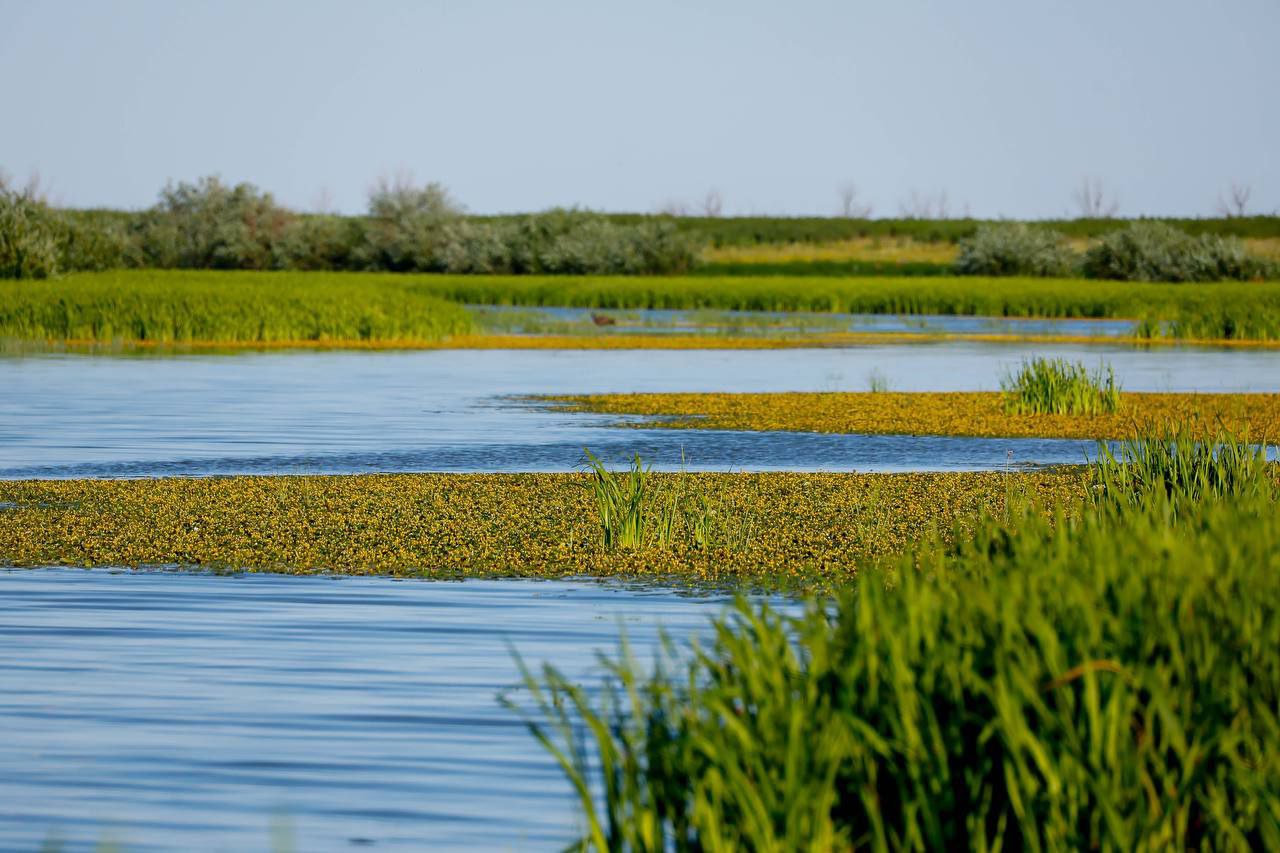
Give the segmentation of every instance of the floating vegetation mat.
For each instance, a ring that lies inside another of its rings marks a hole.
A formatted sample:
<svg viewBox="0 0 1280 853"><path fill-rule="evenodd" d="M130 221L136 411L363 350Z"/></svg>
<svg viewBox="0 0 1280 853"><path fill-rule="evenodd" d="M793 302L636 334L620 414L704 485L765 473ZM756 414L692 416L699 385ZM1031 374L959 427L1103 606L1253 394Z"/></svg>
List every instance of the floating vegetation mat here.
<svg viewBox="0 0 1280 853"><path fill-rule="evenodd" d="M1198 433L1208 435L1222 428L1260 440L1280 436L1280 394L1199 394L1121 393L1117 412L1088 415L1036 413L1011 414L1006 412L1002 394L995 392L791 392L785 393L679 393L548 396L534 399L575 411L662 418L662 427L766 431L790 431L853 434L900 434L1019 438L1118 439L1137 435L1171 422L1189 422ZM625 426L652 427L652 422L623 421Z"/></svg>
<svg viewBox="0 0 1280 853"><path fill-rule="evenodd" d="M838 582L876 558L900 552L932 528L946 534L977 524L982 514L1002 515L1008 502L1035 498L1044 506L1081 507L1087 475L1082 468L1016 473L821 474L687 474L681 484L731 511L753 532L735 547L700 548L684 538L673 546L605 551L587 474L427 474L34 481L0 481L0 565L177 566L222 570L380 574L441 578L622 576L701 584L745 580L767 586L821 586ZM652 474L659 486L683 475Z"/></svg>

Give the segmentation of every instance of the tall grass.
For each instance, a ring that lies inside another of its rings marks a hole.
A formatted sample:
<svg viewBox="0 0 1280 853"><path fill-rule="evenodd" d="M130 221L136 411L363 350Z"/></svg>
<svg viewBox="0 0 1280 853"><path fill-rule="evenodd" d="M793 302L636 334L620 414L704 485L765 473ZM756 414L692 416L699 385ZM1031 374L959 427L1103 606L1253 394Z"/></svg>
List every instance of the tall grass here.
<svg viewBox="0 0 1280 853"><path fill-rule="evenodd" d="M682 654L672 650L649 669L625 654L607 661L608 679L600 694L572 682L550 665L525 672L529 700L519 707L534 734L556 757L575 791L585 818L584 848L644 850L951 849L994 850L1127 849L1280 849L1280 515L1269 500L1201 503L1172 527L1166 514L1147 508L1050 521L1041 513L984 525L954 548L925 544L883 571L869 571L835 601L815 601L796 619L745 601L715 623L713 641Z"/></svg>
<svg viewBox="0 0 1280 853"><path fill-rule="evenodd" d="M1031 278L937 277L920 279L896 278L815 278L776 276L723 278L705 277L628 278L624 277L559 277L442 276L424 279L437 295L467 303L530 306L563 306L614 309L699 309L838 312L890 314L925 314L1068 318L1128 318L1173 316L1179 312L1225 312L1242 320L1260 311L1280 316L1280 282L1195 284L1184 285Z"/></svg>
<svg viewBox="0 0 1280 853"><path fill-rule="evenodd" d="M584 459L590 478L590 487L598 515L602 547L606 550L681 547L703 550L720 549L745 550L755 534L755 519L732 501L725 502L714 499L683 471L660 480L637 454L633 458L627 471L613 472L588 449L584 449Z"/></svg>
<svg viewBox="0 0 1280 853"><path fill-rule="evenodd" d="M218 317L238 313L251 321L259 302L304 302L315 299L320 311L342 309L328 323L352 321L358 339L361 315L395 298L409 300L392 312L399 323L413 324L425 316L448 316L438 304L419 301L432 296L455 302L538 307L560 306L620 309L791 311L1069 318L1147 318L1147 334L1195 338L1280 339L1280 282L1193 284L1183 285L1021 278L938 277L925 279L883 278L760 278L387 275L363 273L280 273L155 270L73 274L41 288L10 281L0 282L0 335L14 337L63 338L67 329L105 328L140 331L154 311L175 313L156 318L158 325L199 325L194 318L182 319L184 302L207 299ZM372 327L385 323L370 317Z"/></svg>
<svg viewBox="0 0 1280 853"><path fill-rule="evenodd" d="M1100 368L1091 374L1083 364L1073 364L1063 359L1036 358L1024 360L1018 372L1002 379L1001 384L1006 412L1013 414L1034 414L1038 413L1092 415L1116 412L1119 406L1120 394L1112 367Z"/></svg>
<svg viewBox="0 0 1280 853"><path fill-rule="evenodd" d="M1255 444L1248 439L1221 428L1210 439L1197 438L1204 432L1183 423L1171 424L1143 435L1119 442L1118 451L1106 442L1099 442L1096 460L1092 464L1093 486L1090 493L1095 507L1113 511L1156 508L1176 514L1211 500L1275 501L1278 493L1276 467L1267 461L1267 442Z"/></svg>
<svg viewBox="0 0 1280 853"><path fill-rule="evenodd" d="M262 343L300 341L432 341L473 330L471 315L462 307L429 295L410 281L393 276L344 276L335 274L190 272L174 274L138 271L79 275L55 282L0 281L0 336L25 339L141 343Z"/></svg>

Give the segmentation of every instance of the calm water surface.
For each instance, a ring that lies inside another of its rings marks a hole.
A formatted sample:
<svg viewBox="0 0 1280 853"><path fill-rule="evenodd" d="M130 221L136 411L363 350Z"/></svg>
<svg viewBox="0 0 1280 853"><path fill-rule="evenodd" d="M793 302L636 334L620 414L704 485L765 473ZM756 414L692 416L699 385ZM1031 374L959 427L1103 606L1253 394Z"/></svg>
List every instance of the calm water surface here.
<svg viewBox="0 0 1280 853"><path fill-rule="evenodd" d="M113 838L129 850L267 850L273 823L290 826L299 850L559 849L571 840L576 817L567 782L513 714L498 705L495 696L519 684L511 646L534 664L549 660L587 686L600 684L594 651L615 651L621 625L642 661L651 661L661 624L679 639L706 632L709 618L725 606L723 598L686 598L671 590L576 582L478 581L454 583L258 575L244 577L51 569L0 573L0 850L35 850L47 838L59 838L73 851Z"/></svg>
<svg viewBox="0 0 1280 853"><path fill-rule="evenodd" d="M1267 351L951 343L804 350L726 351L484 351L284 353L133 358L54 355L0 358L0 395L6 407L0 422L0 477L129 476L390 471L567 470L579 463L584 445L617 462L637 451L666 468L679 465L682 452L693 469L957 470L1000 467L1011 450L1017 463L1079 463L1093 444L1073 441L845 436L615 428L615 418L542 411L512 399L513 395L637 391L780 391L865 390L874 372L896 390L978 390L998 388L1000 377L1036 353L1111 365L1127 390L1222 391L1280 391L1280 354Z"/></svg>
<svg viewBox="0 0 1280 853"><path fill-rule="evenodd" d="M1062 319L989 317L985 316L853 314L820 312L723 311L717 310L608 310L587 308L468 305L484 329L496 332L580 334L587 331L603 334L631 333L695 333L752 336L774 336L800 333L863 332L929 335L938 334L997 334L1116 338L1132 336L1136 322L1122 319ZM613 325L596 326L597 317L613 319Z"/></svg>

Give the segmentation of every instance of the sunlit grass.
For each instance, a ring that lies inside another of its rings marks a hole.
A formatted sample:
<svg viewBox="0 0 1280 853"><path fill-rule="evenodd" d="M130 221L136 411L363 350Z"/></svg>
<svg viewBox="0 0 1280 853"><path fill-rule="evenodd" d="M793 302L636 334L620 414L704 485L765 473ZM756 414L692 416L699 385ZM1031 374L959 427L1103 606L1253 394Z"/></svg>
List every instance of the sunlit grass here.
<svg viewBox="0 0 1280 853"><path fill-rule="evenodd" d="M1117 413L1120 405L1120 393L1111 366L1101 367L1091 372L1083 364L1070 363L1065 360L1037 357L1023 362L1018 371L1003 378L1001 384L1006 413L1015 414L1096 415Z"/></svg>

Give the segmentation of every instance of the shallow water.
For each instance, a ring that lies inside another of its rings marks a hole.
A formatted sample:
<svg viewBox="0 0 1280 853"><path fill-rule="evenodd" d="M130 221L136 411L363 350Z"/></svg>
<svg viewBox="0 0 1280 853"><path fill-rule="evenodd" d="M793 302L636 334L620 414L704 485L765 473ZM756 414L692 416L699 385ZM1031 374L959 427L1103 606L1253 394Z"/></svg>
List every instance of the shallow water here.
<svg viewBox="0 0 1280 853"><path fill-rule="evenodd" d="M709 618L725 606L723 598L689 598L671 590L578 582L480 581L452 583L259 575L240 576L47 569L0 573L0 850L36 849L49 836L80 850L112 838L131 850L266 850L273 823L291 827L298 850L557 849L571 840L576 817L567 782L519 721L494 698L519 682L510 646L534 665L548 660L587 686L599 684L594 650L615 651L621 624L641 661L651 660L660 624L681 640L707 629Z"/></svg>
<svg viewBox="0 0 1280 853"><path fill-rule="evenodd" d="M895 390L978 390L998 388L1001 376L1035 353L1112 365L1125 390L1222 391L1280 391L1280 353L1268 351L953 343L766 351L475 351L282 353L161 357L111 357L50 354L0 358L0 396L6 407L0 422L0 477L130 476L387 471L569 470L579 462L584 445L611 461L622 461L635 450L666 467L679 466L682 448L690 469L948 470L1001 467L1012 450L1016 463L1080 462L1091 442L848 436L615 428L610 417L543 411L511 399L511 395L643 391L780 391L865 390L874 371Z"/></svg>
<svg viewBox="0 0 1280 853"><path fill-rule="evenodd" d="M1019 318L949 315L900 315L797 312L641 309L637 310L610 310L583 308L468 305L484 329L495 332L583 334L649 333L653 334L696 333L768 337L806 333L848 332L932 335L941 334L990 334L1112 338L1131 337L1137 324L1133 320ZM608 318L613 324L598 325L595 318Z"/></svg>

